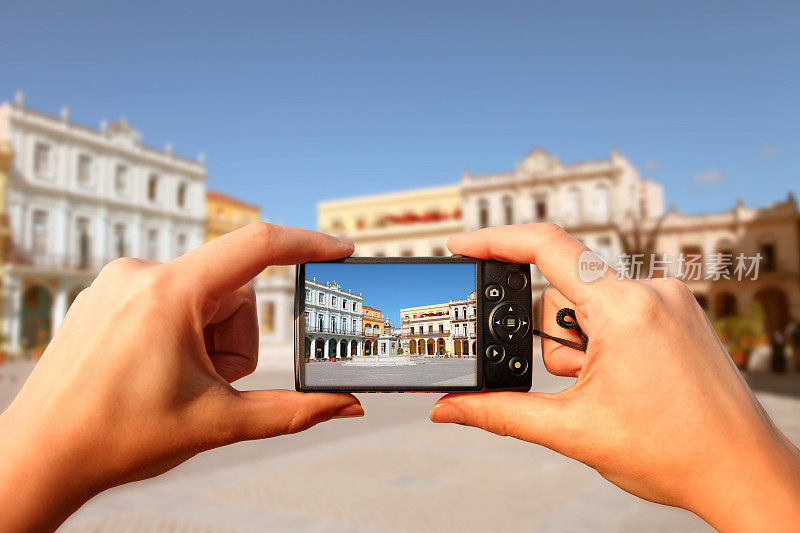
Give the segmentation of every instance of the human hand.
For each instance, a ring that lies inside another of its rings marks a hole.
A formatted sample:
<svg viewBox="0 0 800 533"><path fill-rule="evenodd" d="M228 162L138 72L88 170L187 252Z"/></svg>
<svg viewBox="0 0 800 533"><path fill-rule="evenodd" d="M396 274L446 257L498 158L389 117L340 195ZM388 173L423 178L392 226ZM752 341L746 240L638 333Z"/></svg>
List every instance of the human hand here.
<svg viewBox="0 0 800 533"><path fill-rule="evenodd" d="M248 282L268 265L336 259L351 255L353 244L320 233L257 223L218 238L168 263L160 264L133 259L116 260L105 267L89 288L81 292L17 397L0 418L0 498L6 511L0 514L0 531L53 529L94 494L115 485L158 475L202 451L242 440L263 438L300 431L331 418L364 415L359 402L350 394L303 393L283 390L239 392L228 384L255 370L259 342L254 293Z"/></svg>
<svg viewBox="0 0 800 533"><path fill-rule="evenodd" d="M544 332L580 341L575 331L555 327L555 313L562 307L575 308L577 319L590 340L586 353L542 339L542 354L547 370L558 376L578 376L575 385L557 394L500 392L445 395L431 410L431 421L459 423L540 444L591 466L612 483L642 498L691 510L720 530L795 530L800 522L800 453L772 423L733 364L687 286L674 278L639 281L617 279L612 269L596 282L584 283L578 277L579 255L588 249L554 224L490 228L450 238L448 246L453 253L479 258L535 264L552 284L543 293L541 319Z"/></svg>

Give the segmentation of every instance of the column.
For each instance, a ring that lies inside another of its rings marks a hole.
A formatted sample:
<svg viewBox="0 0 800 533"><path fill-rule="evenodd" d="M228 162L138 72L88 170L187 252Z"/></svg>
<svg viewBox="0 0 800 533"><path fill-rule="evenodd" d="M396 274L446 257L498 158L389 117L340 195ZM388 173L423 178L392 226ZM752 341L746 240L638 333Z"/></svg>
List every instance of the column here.
<svg viewBox="0 0 800 533"><path fill-rule="evenodd" d="M96 230L96 238L93 239L91 252L98 267L102 266L110 260L112 256L109 249L109 220L107 206L101 206L98 219L95 224Z"/></svg>
<svg viewBox="0 0 800 533"><path fill-rule="evenodd" d="M330 359L330 345L331 339L329 338L324 340L323 358L326 359Z"/></svg>
<svg viewBox="0 0 800 533"><path fill-rule="evenodd" d="M68 295L67 290L62 283L59 283L55 290L51 313L51 335L54 335L58 327L59 327L63 320L67 311L67 303Z"/></svg>
<svg viewBox="0 0 800 533"><path fill-rule="evenodd" d="M22 290L19 279L13 276L8 276L6 280L4 292L5 292L5 307L3 319L3 331L7 338L7 343L11 351L17 351L21 350L20 341L21 317L21 308Z"/></svg>

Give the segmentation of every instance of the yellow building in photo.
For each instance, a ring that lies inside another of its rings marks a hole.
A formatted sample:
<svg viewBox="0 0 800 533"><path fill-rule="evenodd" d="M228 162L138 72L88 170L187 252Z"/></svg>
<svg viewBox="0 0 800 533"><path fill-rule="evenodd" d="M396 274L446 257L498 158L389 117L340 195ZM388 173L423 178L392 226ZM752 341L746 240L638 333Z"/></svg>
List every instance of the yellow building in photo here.
<svg viewBox="0 0 800 533"><path fill-rule="evenodd" d="M362 323L364 339L364 355L373 355L377 354L377 344L378 338L384 331L384 320L381 311L366 305L362 305Z"/></svg>

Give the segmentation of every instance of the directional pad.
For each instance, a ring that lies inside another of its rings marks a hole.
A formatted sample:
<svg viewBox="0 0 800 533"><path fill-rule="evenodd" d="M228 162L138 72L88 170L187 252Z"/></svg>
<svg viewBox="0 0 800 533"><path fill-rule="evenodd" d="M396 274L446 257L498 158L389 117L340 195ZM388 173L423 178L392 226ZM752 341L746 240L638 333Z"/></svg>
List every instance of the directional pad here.
<svg viewBox="0 0 800 533"><path fill-rule="evenodd" d="M490 328L495 337L505 342L518 342L526 335L530 327L530 319L527 312L521 305L510 303L503 303L494 308L490 316Z"/></svg>

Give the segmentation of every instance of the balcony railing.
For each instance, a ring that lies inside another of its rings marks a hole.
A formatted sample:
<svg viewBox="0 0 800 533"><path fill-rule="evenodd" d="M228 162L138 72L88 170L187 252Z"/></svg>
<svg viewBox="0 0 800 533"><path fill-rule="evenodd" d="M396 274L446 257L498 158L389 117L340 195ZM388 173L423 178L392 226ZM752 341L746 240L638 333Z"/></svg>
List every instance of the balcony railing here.
<svg viewBox="0 0 800 533"><path fill-rule="evenodd" d="M7 258L7 263L14 265L35 267L51 269L95 273L116 257L101 259L91 257L76 255L68 255L48 253L42 253L17 249L10 249Z"/></svg>
<svg viewBox="0 0 800 533"><path fill-rule="evenodd" d="M448 335L450 334L450 330L445 330L441 331L419 332L403 334L404 337L408 338L415 337L413 338Z"/></svg>
<svg viewBox="0 0 800 533"><path fill-rule="evenodd" d="M321 333L334 334L356 336L360 337L362 336L361 332L355 332L349 329L333 328L329 328L325 327L321 328L317 326L307 326L305 330L307 334L308 333Z"/></svg>
<svg viewBox="0 0 800 533"><path fill-rule="evenodd" d="M456 332L458 333L454 333L453 337L456 338L476 338L476 333L474 332L465 333L461 332Z"/></svg>

